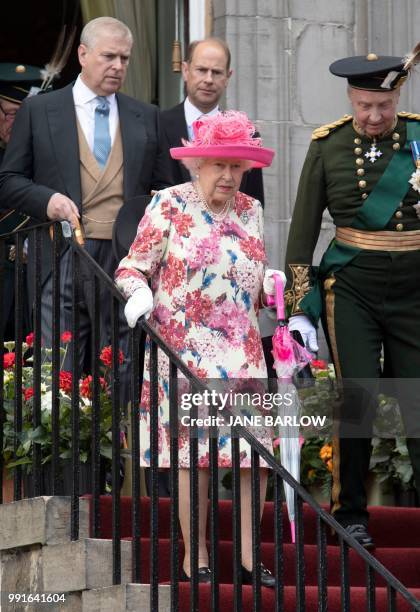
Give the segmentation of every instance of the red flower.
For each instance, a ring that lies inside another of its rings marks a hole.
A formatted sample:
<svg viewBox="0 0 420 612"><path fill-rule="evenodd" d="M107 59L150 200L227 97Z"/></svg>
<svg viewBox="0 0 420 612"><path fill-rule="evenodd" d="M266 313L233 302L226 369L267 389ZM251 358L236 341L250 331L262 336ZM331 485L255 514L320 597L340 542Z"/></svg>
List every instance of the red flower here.
<svg viewBox="0 0 420 612"><path fill-rule="evenodd" d="M186 300L186 319L188 319L194 323L206 323L210 314L211 314L213 307L213 303L208 295L202 293L200 289L196 289L191 293L187 293Z"/></svg>
<svg viewBox="0 0 420 612"><path fill-rule="evenodd" d="M206 369L195 366L191 360L190 359L187 363L187 364L189 368L198 378L203 379L207 378L208 377L208 373Z"/></svg>
<svg viewBox="0 0 420 612"><path fill-rule="evenodd" d="M34 391L33 387L28 387L30 388L23 389L23 392L25 401L27 401L34 396Z"/></svg>
<svg viewBox="0 0 420 612"><path fill-rule="evenodd" d="M248 333L245 343L244 348L245 352L248 362L257 366L262 362L263 358L261 339L260 334L255 328L251 326Z"/></svg>
<svg viewBox="0 0 420 612"><path fill-rule="evenodd" d="M15 363L15 353L13 352L9 352L3 355L3 365L5 369L8 369L14 367Z"/></svg>
<svg viewBox="0 0 420 612"><path fill-rule="evenodd" d="M92 398L93 390L93 379L92 375L87 375L80 383L80 396L90 399ZM101 387L103 391L106 391L108 387L106 380L102 377L99 377L99 382Z"/></svg>
<svg viewBox="0 0 420 612"><path fill-rule="evenodd" d="M181 322L177 322L172 319L167 326L160 329L160 332L165 341L173 348L178 351L182 351L185 347L185 340L187 333L187 331Z"/></svg>
<svg viewBox="0 0 420 612"><path fill-rule="evenodd" d="M327 369L327 362L324 360L315 360L315 359L311 361L311 366L316 369Z"/></svg>
<svg viewBox="0 0 420 612"><path fill-rule="evenodd" d="M92 397L91 382L92 384L92 377L93 376L89 375L87 377L80 382L80 395L89 399Z"/></svg>
<svg viewBox="0 0 420 612"><path fill-rule="evenodd" d="M162 241L163 233L161 229L156 227L151 224L149 216L147 214L142 218L145 220L139 227L137 236L132 246L132 253L130 253L129 257L133 256L138 256L142 254L147 254L148 252L153 250L154 246L158 244Z"/></svg>
<svg viewBox="0 0 420 612"><path fill-rule="evenodd" d="M59 374L59 387L64 393L69 394L71 393L72 385L72 373L67 371L60 371Z"/></svg>
<svg viewBox="0 0 420 612"><path fill-rule="evenodd" d="M31 333L27 335L25 340L26 344L30 347L32 347L34 342L34 332L31 332Z"/></svg>
<svg viewBox="0 0 420 612"><path fill-rule="evenodd" d="M72 333L69 331L64 331L61 335L61 342L64 344L68 343L72 341Z"/></svg>
<svg viewBox="0 0 420 612"><path fill-rule="evenodd" d="M234 209L239 218L242 213L252 208L252 199L247 195L238 191L235 198Z"/></svg>
<svg viewBox="0 0 420 612"><path fill-rule="evenodd" d="M172 220L178 234L185 237L190 237L190 229L193 224L192 216L188 214L179 213L175 214Z"/></svg>
<svg viewBox="0 0 420 612"><path fill-rule="evenodd" d="M265 262L266 260L266 256L263 241L258 238L251 236L245 240L241 240L240 243L241 250L243 251L250 260Z"/></svg>
<svg viewBox="0 0 420 612"><path fill-rule="evenodd" d="M184 275L184 262L176 257L170 253L164 266L161 275L162 286L165 291L172 295L174 289L178 287L182 284Z"/></svg>
<svg viewBox="0 0 420 612"><path fill-rule="evenodd" d="M105 366L107 367L111 367L112 365L112 348L110 345L103 348L100 354L100 359ZM124 360L124 356L123 352L119 349L119 361L120 365L122 364Z"/></svg>

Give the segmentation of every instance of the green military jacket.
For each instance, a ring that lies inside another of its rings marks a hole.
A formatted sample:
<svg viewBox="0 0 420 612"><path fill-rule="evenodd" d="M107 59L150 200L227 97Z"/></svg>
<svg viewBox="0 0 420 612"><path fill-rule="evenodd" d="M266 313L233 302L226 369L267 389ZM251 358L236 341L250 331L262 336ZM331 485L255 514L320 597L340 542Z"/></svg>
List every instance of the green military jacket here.
<svg viewBox="0 0 420 612"><path fill-rule="evenodd" d="M314 293L314 272L312 260L320 232L323 213L327 208L336 227L349 227L354 223L366 200L386 170L396 152L404 147L407 137L407 125L409 121L420 122L420 115L399 112L395 128L383 138L377 138L375 144L372 138L359 133L353 126L352 116L348 115L334 123L323 126L314 131L301 175L288 241L286 256L286 273L288 277L288 288L286 298L291 314L307 313L315 322L320 313L309 305L309 292ZM405 231L420 229L420 220L413 206L420 200L420 194L408 184L406 193L401 200L395 202L395 209L387 223L375 226L374 222L364 229ZM413 163L412 171L416 170Z"/></svg>

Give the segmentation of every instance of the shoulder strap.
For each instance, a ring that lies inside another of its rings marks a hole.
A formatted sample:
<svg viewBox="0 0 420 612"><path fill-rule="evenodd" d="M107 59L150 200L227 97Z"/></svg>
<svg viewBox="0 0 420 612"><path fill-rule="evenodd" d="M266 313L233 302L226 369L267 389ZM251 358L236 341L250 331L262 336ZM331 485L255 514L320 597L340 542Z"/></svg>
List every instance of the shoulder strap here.
<svg viewBox="0 0 420 612"><path fill-rule="evenodd" d="M331 123L323 125L315 129L312 134L312 140L317 140L325 137L329 135L331 131L333 131L339 127L347 123L354 118L352 116L347 114L339 119Z"/></svg>

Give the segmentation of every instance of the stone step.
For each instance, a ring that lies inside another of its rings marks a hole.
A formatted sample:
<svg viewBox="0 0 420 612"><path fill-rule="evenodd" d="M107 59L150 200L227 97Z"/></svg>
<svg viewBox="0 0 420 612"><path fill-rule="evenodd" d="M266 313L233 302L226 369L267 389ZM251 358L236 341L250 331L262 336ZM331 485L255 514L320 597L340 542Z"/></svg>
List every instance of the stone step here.
<svg viewBox="0 0 420 612"><path fill-rule="evenodd" d="M0 551L36 545L55 545L70 542L70 528L71 498L57 496L51 497L43 496L0 505ZM79 538L86 538L89 534L89 502L85 499L80 499L79 506Z"/></svg>
<svg viewBox="0 0 420 612"><path fill-rule="evenodd" d="M61 592L64 586L67 592L82 591L88 589L98 589L104 587L112 586L113 582L112 571L112 541L108 540L85 538L85 539L58 545L45 546L42 550L42 571L44 592ZM121 584L131 582L131 542L121 541Z"/></svg>
<svg viewBox="0 0 420 612"><path fill-rule="evenodd" d="M127 584L117 585L105 588L84 591L82 595L82 612L148 612L150 609L150 584ZM159 607L153 612L170 612L170 585L159 585Z"/></svg>

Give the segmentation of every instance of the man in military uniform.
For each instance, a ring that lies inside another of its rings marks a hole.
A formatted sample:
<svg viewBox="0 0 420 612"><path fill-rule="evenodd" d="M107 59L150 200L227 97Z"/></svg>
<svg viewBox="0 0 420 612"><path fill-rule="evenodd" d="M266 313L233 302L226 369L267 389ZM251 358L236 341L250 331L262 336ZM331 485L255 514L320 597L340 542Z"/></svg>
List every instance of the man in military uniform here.
<svg viewBox="0 0 420 612"><path fill-rule="evenodd" d="M0 166L3 159L6 147L9 141L15 117L23 100L30 95L38 93L42 81L41 77L40 68L20 64L8 63L0 63ZM2 323L5 338L11 340L14 336L13 313L14 291L14 275L15 247L13 238L8 238L5 247L5 262L3 282L3 301L4 305ZM25 224L27 217L15 211L1 209L0 214L0 234L7 234ZM27 310L24 305L25 315Z"/></svg>
<svg viewBox="0 0 420 612"><path fill-rule="evenodd" d="M371 55L341 59L330 66L331 73L348 79L348 94L354 113L315 130L302 172L287 247L286 262L289 278L289 289L286 294L291 310L290 328L299 330L311 350L317 351L316 326L320 316L323 320L338 379L343 382L339 434L334 437L332 512L336 519L366 548L372 548L374 543L368 531L367 501L364 483L368 472L371 452L370 427L381 369L381 355L383 351L387 376L397 379L415 379L420 373L420 284L419 280L420 252L420 169L420 154L412 156L412 149L420 139L420 115L397 112L400 88L417 58L385 57ZM327 208L337 229L336 235L322 259L317 278L312 278L312 257L319 236L323 211ZM407 443L418 489L420 489L420 439L412 430L407 435ZM401 409L409 404L409 399L419 405L419 396L406 380L401 384L396 380ZM367 415L366 422L357 429L358 419ZM347 384L363 378L367 384Z"/></svg>

